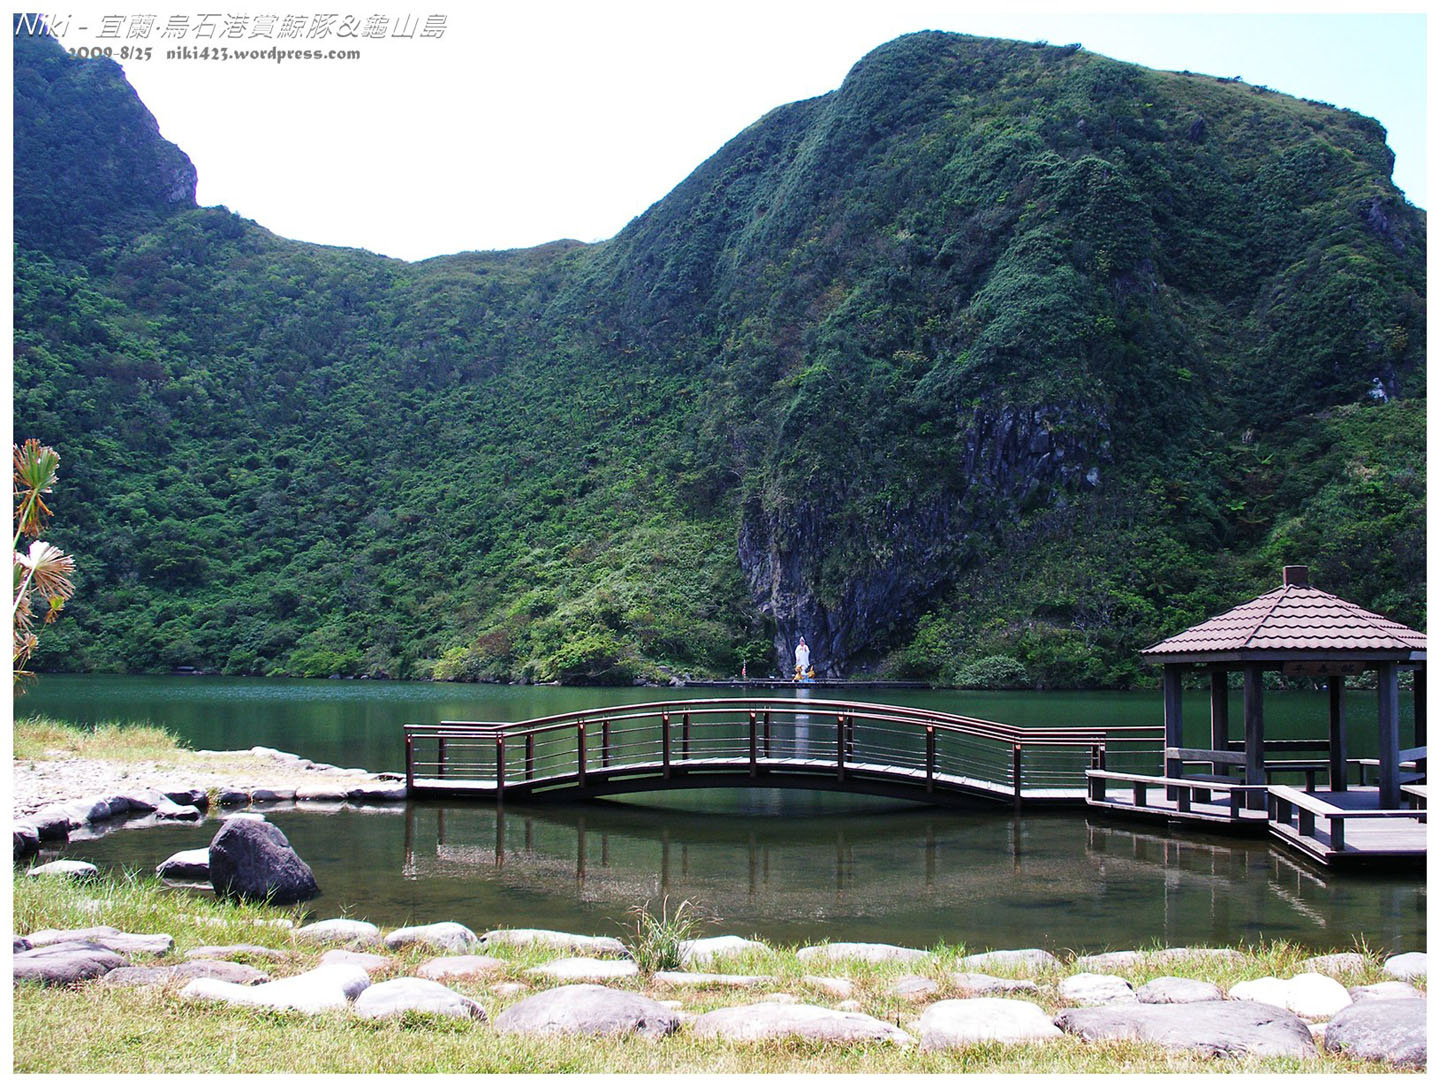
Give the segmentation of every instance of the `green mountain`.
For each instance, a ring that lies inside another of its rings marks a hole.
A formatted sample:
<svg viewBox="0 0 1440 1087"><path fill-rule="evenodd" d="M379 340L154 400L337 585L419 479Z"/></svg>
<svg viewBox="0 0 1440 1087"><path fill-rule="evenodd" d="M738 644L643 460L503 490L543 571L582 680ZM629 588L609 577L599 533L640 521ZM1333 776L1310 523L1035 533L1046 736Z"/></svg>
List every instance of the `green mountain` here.
<svg viewBox="0 0 1440 1087"><path fill-rule="evenodd" d="M1018 659L1032 684L1121 685L1140 681L1136 649L1275 583L1281 563L1309 563L1315 584L1424 628L1425 216L1394 189L1383 128L1367 117L1230 80L1149 70L1066 48L920 32L876 48L832 94L778 108L744 130L611 241L405 262L282 239L222 208L194 207L194 174L108 60L76 61L43 36L15 41L15 433L53 443L64 456L53 537L80 557L80 592L35 659L39 667L615 682L790 668L789 646L803 633L820 671L954 678L995 654Z"/></svg>

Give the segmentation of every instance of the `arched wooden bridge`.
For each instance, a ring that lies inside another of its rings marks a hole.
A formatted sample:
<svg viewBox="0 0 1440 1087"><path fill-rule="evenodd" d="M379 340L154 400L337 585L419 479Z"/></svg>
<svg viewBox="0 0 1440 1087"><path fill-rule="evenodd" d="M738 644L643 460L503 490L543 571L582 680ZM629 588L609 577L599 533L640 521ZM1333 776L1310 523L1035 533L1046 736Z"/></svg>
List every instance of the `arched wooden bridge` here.
<svg viewBox="0 0 1440 1087"><path fill-rule="evenodd" d="M749 787L823 789L955 805L983 802L1084 804L1087 770L1141 768L1157 765L1163 750L1162 726L1027 728L912 707L826 700L774 699L708 699L613 706L514 723L458 722L405 726L407 788L411 796L533 801L582 799L656 790Z"/></svg>

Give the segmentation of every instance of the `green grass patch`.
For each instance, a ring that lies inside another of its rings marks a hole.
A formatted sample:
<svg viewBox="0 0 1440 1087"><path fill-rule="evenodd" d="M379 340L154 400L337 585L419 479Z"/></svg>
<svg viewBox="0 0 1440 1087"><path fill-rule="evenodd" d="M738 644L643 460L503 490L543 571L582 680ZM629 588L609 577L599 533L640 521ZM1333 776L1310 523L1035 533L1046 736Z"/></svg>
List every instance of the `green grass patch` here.
<svg viewBox="0 0 1440 1087"><path fill-rule="evenodd" d="M166 729L148 724L102 723L92 727L81 727L43 716L32 716L15 720L13 732L13 756L19 759L40 760L61 757L77 757L121 762L130 761L168 761L190 753L185 742Z"/></svg>

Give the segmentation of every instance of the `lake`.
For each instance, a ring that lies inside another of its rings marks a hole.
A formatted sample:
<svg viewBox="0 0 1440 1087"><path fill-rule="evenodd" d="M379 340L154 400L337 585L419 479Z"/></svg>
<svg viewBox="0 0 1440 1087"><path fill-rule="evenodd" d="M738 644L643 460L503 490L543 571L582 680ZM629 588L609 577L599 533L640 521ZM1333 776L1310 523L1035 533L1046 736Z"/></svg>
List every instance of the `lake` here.
<svg viewBox="0 0 1440 1087"><path fill-rule="evenodd" d="M952 811L828 793L736 790L680 793L573 805L494 806L432 803L328 812L280 810L268 814L315 870L323 894L310 905L317 918L347 912L385 925L455 919L479 931L506 925L620 935L633 904L690 898L721 919L715 930L792 943L822 939L1090 951L1150 945L1217 944L1281 938L1324 950L1349 948L1361 939L1377 950L1416 950L1426 946L1426 889L1423 876L1325 872L1266 842L1106 820L1078 812ZM77 723L128 721L162 724L198 748L233 749L262 744L338 765L397 771L403 767L402 723L453 719L503 721L636 701L739 695L728 691L483 686L359 681L297 681L207 677L42 676L16 708ZM908 690L824 691L820 696L921 706L1027 726L1157 723L1162 709L1158 692L963 692ZM207 824L118 831L68 846L65 854L116 869L150 869L173 852L205 845L217 826ZM1324 733L1327 706L1323 693L1271 692L1266 699L1267 735L1292 737ZM1366 754L1375 714L1373 694L1348 695L1353 754ZM1186 693L1187 744L1204 742L1208 728L1207 693ZM1414 728L1407 704L1401 746Z"/></svg>

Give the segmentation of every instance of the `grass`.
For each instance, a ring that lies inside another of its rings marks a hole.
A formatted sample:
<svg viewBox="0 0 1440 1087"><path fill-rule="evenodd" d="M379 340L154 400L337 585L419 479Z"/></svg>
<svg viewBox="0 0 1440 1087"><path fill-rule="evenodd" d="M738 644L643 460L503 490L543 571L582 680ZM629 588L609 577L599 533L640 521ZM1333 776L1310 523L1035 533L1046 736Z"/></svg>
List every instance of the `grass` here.
<svg viewBox="0 0 1440 1087"><path fill-rule="evenodd" d="M699 1039L684 1027L661 1042L607 1038L530 1038L498 1034L485 1023L471 1024L418 1015L374 1023L336 1012L313 1016L187 1003L173 984L156 991L114 990L98 983L50 990L28 983L14 987L14 1071L49 1073L300 1073L847 1073L860 1074L1234 1072L1375 1072L1378 1067L1323 1054L1312 1059L1252 1058L1220 1061L1137 1043L1083 1043L1070 1035L1044 1046L986 1044L926 1054L917 1047L827 1045L795 1041L745 1045ZM154 961L179 962L187 948L216 943L258 943L292 952L284 963L256 963L276 977L314 967L324 949L294 942L286 926L307 920L303 907L279 908L220 902L203 895L168 890L149 876L112 877L87 884L16 876L14 880L15 931L111 924L131 932L166 932L175 937L175 951ZM889 995L889 988L903 973L921 973L943 983L934 1000L960 995L948 980L965 948L942 946L926 964L803 963L789 947L740 954L712 969L775 976L776 982L755 990L677 990L654 986L644 976L615 985L682 1003L688 1013L753 1002L773 993L789 993L825 1005L833 1001L799 981L806 973L849 976L864 1012L914 1031L922 1008ZM1136 984L1163 974L1206 977L1224 987L1242 979L1294 973L1309 951L1287 943L1243 948L1244 960L1233 964L1149 963L1117 971ZM557 954L528 946L488 951L507 963L503 977L450 985L480 1002L491 1018L538 987L525 969ZM1053 1014L1060 1007L1055 985L1080 968L1069 962L1039 973L1037 1001ZM376 979L411 975L429 953L411 949L391 954L392 962ZM1382 980L1379 958L1363 949L1364 968L1340 979L1348 985ZM502 997L491 989L497 980L522 982L527 991ZM54 1045L58 1023L63 1024L64 1046Z"/></svg>
<svg viewBox="0 0 1440 1087"><path fill-rule="evenodd" d="M46 717L33 716L15 720L13 732L13 755L16 759L35 760L75 757L120 762L176 762L191 754L184 742L166 729L150 725L103 723L90 728L79 727Z"/></svg>
<svg viewBox="0 0 1440 1087"><path fill-rule="evenodd" d="M650 975L658 971L680 970L683 966L681 944L696 937L707 922L697 905L689 900L684 900L671 912L668 896L663 896L658 913L650 911L650 902L632 908L629 912L634 922L633 937L626 943L631 956L643 974Z"/></svg>

